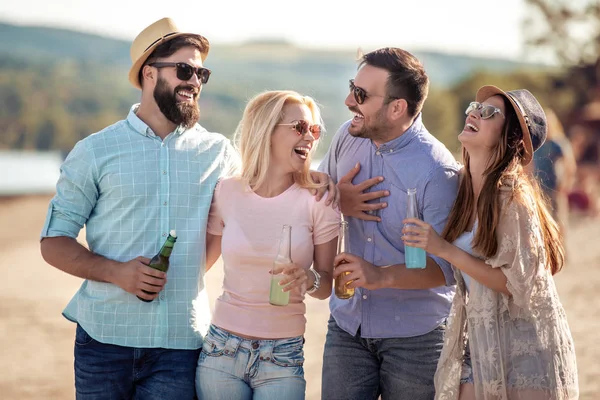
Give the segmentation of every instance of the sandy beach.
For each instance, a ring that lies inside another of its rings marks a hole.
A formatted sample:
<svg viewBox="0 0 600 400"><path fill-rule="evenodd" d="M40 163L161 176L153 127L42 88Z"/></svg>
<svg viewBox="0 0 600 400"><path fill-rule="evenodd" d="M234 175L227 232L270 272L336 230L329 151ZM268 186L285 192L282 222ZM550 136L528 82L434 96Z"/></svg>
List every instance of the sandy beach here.
<svg viewBox="0 0 600 400"><path fill-rule="evenodd" d="M61 311L80 285L81 281L47 265L39 254L39 236L50 196L28 196L0 199L0 267L5 278L4 288L0 295L0 349L0 361L4 366L4 373L0 375L0 397L4 399L28 400L33 399L74 399L73 368L73 345L75 325L62 317ZM567 240L569 254L568 265L556 278L560 296L566 310L577 350L581 399L590 400L600 399L600 347L597 343L597 334L600 330L600 304L598 292L600 285L600 224L596 221L571 218ZM315 400L320 398L322 352L329 312L327 302L308 298L307 303L306 361L307 399ZM206 277L211 303L220 294L223 269L217 264Z"/></svg>

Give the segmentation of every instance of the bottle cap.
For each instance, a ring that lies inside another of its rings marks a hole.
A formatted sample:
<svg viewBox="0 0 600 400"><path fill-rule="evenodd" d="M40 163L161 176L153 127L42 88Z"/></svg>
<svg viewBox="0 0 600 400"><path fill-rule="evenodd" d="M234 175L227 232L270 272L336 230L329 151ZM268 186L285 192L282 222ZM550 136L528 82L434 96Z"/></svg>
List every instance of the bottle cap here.
<svg viewBox="0 0 600 400"><path fill-rule="evenodd" d="M170 230L169 235L173 237L173 238L177 238L176 231L177 230Z"/></svg>

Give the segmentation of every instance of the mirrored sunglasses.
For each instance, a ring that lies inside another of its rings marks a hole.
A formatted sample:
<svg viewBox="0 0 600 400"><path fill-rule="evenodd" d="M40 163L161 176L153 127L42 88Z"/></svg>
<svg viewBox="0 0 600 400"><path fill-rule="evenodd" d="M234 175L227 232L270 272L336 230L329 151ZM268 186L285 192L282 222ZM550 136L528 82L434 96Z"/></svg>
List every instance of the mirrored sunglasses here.
<svg viewBox="0 0 600 400"><path fill-rule="evenodd" d="M497 113L504 117L504 115L500 109L492 105L485 105L481 103L477 102L471 102L464 113L467 115L476 110L480 112L481 119L488 119L493 117Z"/></svg>
<svg viewBox="0 0 600 400"><path fill-rule="evenodd" d="M290 123L281 123L276 125L290 126L299 136L303 136L310 131L314 139L317 140L320 138L322 130L322 126L318 124L311 125L307 121L303 120L297 120Z"/></svg>

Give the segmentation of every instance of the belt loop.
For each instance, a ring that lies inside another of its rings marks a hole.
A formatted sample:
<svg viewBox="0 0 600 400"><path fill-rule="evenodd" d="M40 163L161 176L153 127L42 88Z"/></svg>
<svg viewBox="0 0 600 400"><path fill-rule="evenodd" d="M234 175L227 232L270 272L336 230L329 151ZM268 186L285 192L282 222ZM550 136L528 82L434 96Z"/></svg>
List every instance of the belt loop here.
<svg viewBox="0 0 600 400"><path fill-rule="evenodd" d="M239 338L233 335L229 334L228 333L228 337L225 343L224 353L233 357L236 355L238 349L241 342L241 338Z"/></svg>
<svg viewBox="0 0 600 400"><path fill-rule="evenodd" d="M273 358L273 351L275 340L261 340L260 343L260 351L259 353L261 362L262 361L271 361Z"/></svg>

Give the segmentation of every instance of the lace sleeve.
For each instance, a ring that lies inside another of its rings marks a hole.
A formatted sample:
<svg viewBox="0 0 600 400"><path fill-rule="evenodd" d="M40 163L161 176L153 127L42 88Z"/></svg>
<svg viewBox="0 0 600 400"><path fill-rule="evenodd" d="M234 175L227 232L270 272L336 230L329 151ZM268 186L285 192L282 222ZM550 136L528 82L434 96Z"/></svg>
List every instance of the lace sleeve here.
<svg viewBox="0 0 600 400"><path fill-rule="evenodd" d="M485 261L492 267L501 268L507 279L507 288L511 296L501 294L505 304L509 310L512 317L516 317L522 310L529 314L532 309L531 305L532 295L536 287L535 281L540 264L540 257L544 255L539 224L537 217L529 213L527 207L514 199L504 203L503 209L497 229L498 250L496 255Z"/></svg>

